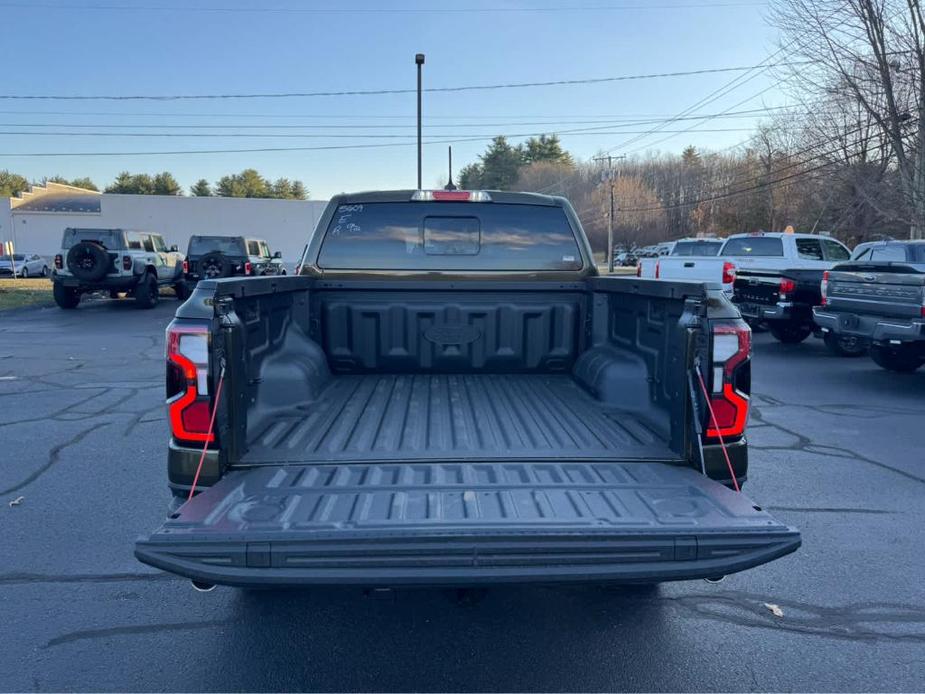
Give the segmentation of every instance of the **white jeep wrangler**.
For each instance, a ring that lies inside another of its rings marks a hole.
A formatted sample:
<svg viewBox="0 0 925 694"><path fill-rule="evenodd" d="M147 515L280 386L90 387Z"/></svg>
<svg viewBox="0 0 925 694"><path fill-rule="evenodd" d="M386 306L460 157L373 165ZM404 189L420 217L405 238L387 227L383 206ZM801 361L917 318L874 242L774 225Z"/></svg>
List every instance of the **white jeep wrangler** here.
<svg viewBox="0 0 925 694"><path fill-rule="evenodd" d="M87 229L67 228L64 232L60 253L55 256L52 276L54 299L58 306L65 309L74 309L78 304L83 293L108 289L111 298L118 298L122 292L133 297L140 308L152 308L158 303L160 286L173 286L180 301L184 301L190 295L183 273L183 254L179 253L176 246L167 247L161 234L119 229Z"/></svg>

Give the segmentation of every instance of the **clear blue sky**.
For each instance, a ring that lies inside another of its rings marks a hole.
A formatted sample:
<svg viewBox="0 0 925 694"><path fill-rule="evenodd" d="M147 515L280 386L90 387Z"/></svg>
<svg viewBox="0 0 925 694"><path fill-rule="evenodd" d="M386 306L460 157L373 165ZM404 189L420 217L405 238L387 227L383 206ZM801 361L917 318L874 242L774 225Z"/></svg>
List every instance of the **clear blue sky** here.
<svg viewBox="0 0 925 694"><path fill-rule="evenodd" d="M228 11L258 5L237 0L73 0L0 0L3 30L0 52L5 69L0 92L7 95L136 95L301 92L414 88L414 52L426 52L425 86L436 87L595 78L759 64L775 50L775 34L765 21L766 6L745 0L460 0L457 4L404 2L400 4L280 1L267 6L284 11ZM0 132L111 132L180 133L182 137L0 135L0 165L31 178L89 175L102 187L119 172L172 171L184 186L252 166L271 178L283 176L304 180L313 198L324 198L338 191L415 186L414 94L273 99L146 101L0 101ZM634 135L613 134L614 130L644 131L653 125L625 125L638 115L672 116L736 77L739 72L586 85L425 94L425 136L434 140L599 127L594 135L561 134L564 145L581 159L620 145ZM408 141L407 146L321 151L134 156L25 158L11 153L120 152L371 144ZM786 103L773 85L773 75L763 72L696 113L717 113L753 96L734 111ZM686 145L721 149L747 137L747 132L689 132L654 146L664 151L678 151ZM446 170L446 144L425 146L424 186L435 185ZM667 128L753 128L756 116L670 124ZM455 168L475 159L486 141L454 144ZM200 134L310 134L324 137L196 137ZM663 135L636 141L626 151L653 144ZM289 129L239 128L272 125L309 126ZM182 8L220 8L216 11L191 11ZM506 11L550 7L553 11ZM198 124L197 130L167 127Z"/></svg>

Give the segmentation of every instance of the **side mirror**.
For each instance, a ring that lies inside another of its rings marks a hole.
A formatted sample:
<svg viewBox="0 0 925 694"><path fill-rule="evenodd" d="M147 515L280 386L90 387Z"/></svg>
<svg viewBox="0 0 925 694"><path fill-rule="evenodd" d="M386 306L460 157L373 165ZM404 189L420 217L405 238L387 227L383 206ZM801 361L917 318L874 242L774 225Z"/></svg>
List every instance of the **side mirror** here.
<svg viewBox="0 0 925 694"><path fill-rule="evenodd" d="M174 244L175 245L171 245L169 249L171 253L172 252L178 252L178 246Z"/></svg>
<svg viewBox="0 0 925 694"><path fill-rule="evenodd" d="M282 257L282 255L280 251L275 251L272 256L275 259L281 259Z"/></svg>

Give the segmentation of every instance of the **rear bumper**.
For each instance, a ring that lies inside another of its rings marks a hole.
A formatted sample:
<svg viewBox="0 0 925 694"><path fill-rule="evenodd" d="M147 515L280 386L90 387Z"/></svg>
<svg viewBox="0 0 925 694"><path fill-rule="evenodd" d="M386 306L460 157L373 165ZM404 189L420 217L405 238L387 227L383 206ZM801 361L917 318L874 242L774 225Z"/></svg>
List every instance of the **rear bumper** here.
<svg viewBox="0 0 925 694"><path fill-rule="evenodd" d="M818 306L814 311L814 321L823 330L839 335L847 335L861 338L872 343L919 342L925 343L925 319L907 319L895 317L876 316L826 310Z"/></svg>
<svg viewBox="0 0 925 694"><path fill-rule="evenodd" d="M53 282L72 289L78 289L82 291L105 290L111 289L124 290L129 290L134 288L138 284L138 280L143 275L107 276L100 280L93 282L86 282L72 276L56 274L53 277Z"/></svg>
<svg viewBox="0 0 925 694"><path fill-rule="evenodd" d="M457 586L509 583L640 582L686 580L722 576L755 567L795 551L801 544L800 533L791 527L762 532L729 533L716 537L659 533L561 533L525 532L473 537L462 531L455 535L428 536L424 530L410 537L395 533L359 533L352 540L319 538L309 542L250 542L239 538L213 542L159 542L153 539L137 542L134 556L148 565L205 583L244 586L353 585L391 587L412 585Z"/></svg>
<svg viewBox="0 0 925 694"><path fill-rule="evenodd" d="M791 320L791 305L781 303L770 305L759 304L746 302L735 302L735 304L744 318L755 320L763 320L786 321Z"/></svg>

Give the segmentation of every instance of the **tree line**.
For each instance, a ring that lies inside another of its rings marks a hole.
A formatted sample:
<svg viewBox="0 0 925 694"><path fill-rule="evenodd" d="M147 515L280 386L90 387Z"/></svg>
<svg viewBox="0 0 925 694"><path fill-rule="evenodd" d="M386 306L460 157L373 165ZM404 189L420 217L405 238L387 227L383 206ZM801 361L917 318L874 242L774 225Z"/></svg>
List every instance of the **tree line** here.
<svg viewBox="0 0 925 694"><path fill-rule="evenodd" d="M305 200L309 194L302 181L285 178L271 179L262 176L256 169L248 168L239 173L223 176L213 185L206 179L200 179L190 188L189 195L199 197L211 196ZM173 175L167 171L155 174L123 172L118 174L113 182L103 189L104 193L178 196L184 194L184 190ZM23 176L5 170L0 172L0 197L11 197L28 190L32 184ZM41 185L50 182L58 183L96 191L100 190L88 176L69 180L58 175L35 182Z"/></svg>

